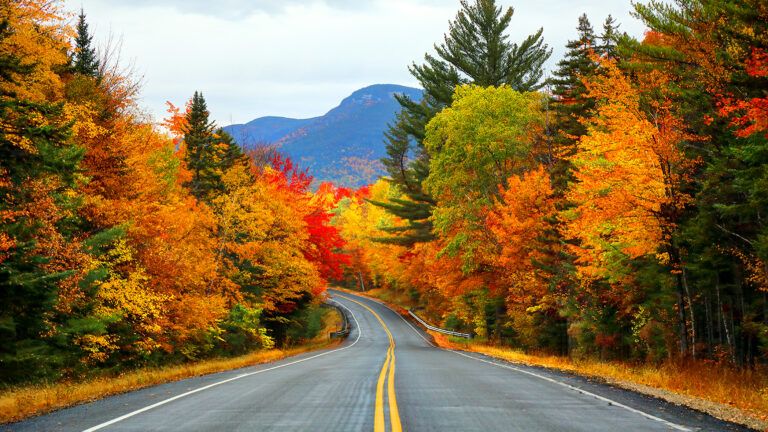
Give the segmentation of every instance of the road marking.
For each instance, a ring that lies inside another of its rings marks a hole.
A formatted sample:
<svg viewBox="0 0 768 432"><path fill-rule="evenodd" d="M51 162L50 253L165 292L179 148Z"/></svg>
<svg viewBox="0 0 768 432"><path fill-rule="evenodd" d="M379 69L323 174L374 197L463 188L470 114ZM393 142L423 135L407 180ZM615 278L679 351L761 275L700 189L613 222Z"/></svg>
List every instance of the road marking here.
<svg viewBox="0 0 768 432"><path fill-rule="evenodd" d="M349 345L309 357L284 364L252 372L246 373L224 380L213 383L184 393L164 400L108 421L84 430L83 432L93 432L122 421L134 416L153 409L171 402L202 391L230 382L261 373L300 363L320 357L345 350L357 344L362 333L360 326L353 312L348 308L340 303L335 302L348 311L351 315L358 331L356 339Z"/></svg>
<svg viewBox="0 0 768 432"><path fill-rule="evenodd" d="M427 339L426 337L401 315L384 303L372 299L390 310L402 319L413 331L430 345L437 348L478 361L490 364L499 367L508 369L541 379L556 384L602 401L640 415L646 418L662 423L675 430L691 432L693 429L666 420L640 410L636 409L613 400L593 393L571 385L542 375L509 365L499 363L475 357L459 351L443 348L436 345Z"/></svg>
<svg viewBox="0 0 768 432"><path fill-rule="evenodd" d="M384 363L380 372L376 389L376 398L374 416L374 432L385 432L385 424L383 404L383 393L385 380L388 380L387 391L387 396L389 404L390 424L392 432L402 432L402 427L397 404L395 388L395 341L389 329L381 317L373 309L361 302L339 294L335 294L338 296L361 306L371 312L381 325L387 334L389 341L389 345Z"/></svg>
<svg viewBox="0 0 768 432"><path fill-rule="evenodd" d="M387 369L391 356L391 346L387 348L386 358L379 375L376 388L374 423L374 432L385 432L385 422L383 398L384 387Z"/></svg>
<svg viewBox="0 0 768 432"><path fill-rule="evenodd" d="M395 388L394 384L395 380L395 358L394 347L393 345L392 350L391 362L389 370L388 387L388 395L390 414L391 426L392 432L402 432L402 427L400 421L399 411L397 403Z"/></svg>

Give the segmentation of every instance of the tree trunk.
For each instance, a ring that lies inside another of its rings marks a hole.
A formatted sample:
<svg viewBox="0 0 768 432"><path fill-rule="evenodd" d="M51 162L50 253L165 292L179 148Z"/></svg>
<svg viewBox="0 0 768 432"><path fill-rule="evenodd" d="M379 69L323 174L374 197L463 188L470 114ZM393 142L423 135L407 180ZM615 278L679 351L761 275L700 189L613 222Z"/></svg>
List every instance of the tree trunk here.
<svg viewBox="0 0 768 432"><path fill-rule="evenodd" d="M680 357L684 358L688 350L687 337L687 329L684 311L685 307L683 299L683 294L682 290L678 289L677 293L678 325L679 346L680 352ZM678 288L680 288L680 284L678 284Z"/></svg>
<svg viewBox="0 0 768 432"><path fill-rule="evenodd" d="M365 287L363 277L361 272L359 270L358 272L358 276L361 289L363 292L366 290Z"/></svg>
<svg viewBox="0 0 768 432"><path fill-rule="evenodd" d="M682 270L682 264L680 255L678 250L671 240L667 247L670 258L670 264L673 271L678 270L675 272L676 286L677 313L678 325L678 331L680 354L681 360L688 354L688 334L685 313L685 303L684 298L686 297L687 283L684 279L684 274Z"/></svg>
<svg viewBox="0 0 768 432"><path fill-rule="evenodd" d="M687 275L684 267L681 264L681 275L682 283L686 296L690 319L691 343L691 354L693 359L696 359L696 324L693 306L692 298L687 280Z"/></svg>

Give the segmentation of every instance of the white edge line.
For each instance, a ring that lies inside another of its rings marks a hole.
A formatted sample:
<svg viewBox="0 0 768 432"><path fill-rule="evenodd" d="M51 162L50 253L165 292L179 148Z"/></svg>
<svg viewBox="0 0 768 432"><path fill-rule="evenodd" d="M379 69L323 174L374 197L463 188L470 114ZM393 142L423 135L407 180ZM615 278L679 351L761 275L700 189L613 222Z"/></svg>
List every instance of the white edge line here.
<svg viewBox="0 0 768 432"><path fill-rule="evenodd" d="M666 420L607 398L568 384L542 375L512 366L506 365L475 357L459 351L439 347L430 341L400 314L383 302L371 299L370 300L380 304L390 310L403 320L413 331L430 345L437 348L478 361L519 372L559 385L569 389L598 399L655 421L660 422L676 430L691 432L693 429Z"/></svg>
<svg viewBox="0 0 768 432"><path fill-rule="evenodd" d="M349 311L353 319L358 330L357 338L349 345L299 360L248 373L243 374L207 385L172 397L126 414L111 420L84 430L82 432L93 432L114 424L134 416L179 399L211 388L226 383L250 376L269 371L300 363L350 348L358 342L362 333L360 326L353 312L348 308L342 304L333 300L330 300Z"/></svg>
<svg viewBox="0 0 768 432"><path fill-rule="evenodd" d="M597 399L640 415L654 421L660 422L674 429L682 431L692 431L692 429L686 427L666 420L607 398L588 391L557 380L532 372L512 366L499 363L475 357L459 351L451 350L446 350L459 355L499 367L508 369L532 376L567 388L585 395L593 397Z"/></svg>

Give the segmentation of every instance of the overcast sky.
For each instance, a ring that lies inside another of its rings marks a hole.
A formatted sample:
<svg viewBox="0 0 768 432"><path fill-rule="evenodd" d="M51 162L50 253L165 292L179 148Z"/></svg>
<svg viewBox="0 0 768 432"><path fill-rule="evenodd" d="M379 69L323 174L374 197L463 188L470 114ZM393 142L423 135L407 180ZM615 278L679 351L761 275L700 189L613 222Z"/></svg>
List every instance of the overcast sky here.
<svg viewBox="0 0 768 432"><path fill-rule="evenodd" d="M389 83L417 86L406 67L412 62L420 60L442 37L459 8L459 0L64 0L72 11L84 7L98 46L110 35L122 39L123 62L131 62L143 78L142 104L157 120L165 115L165 101L181 104L197 90L204 92L212 117L221 125L246 122L260 116L271 115L304 118L323 114L356 89L375 83ZM644 26L630 15L630 0L500 0L499 4L516 8L510 31L511 41L517 41L543 26L545 40L554 50L551 66L562 56L566 41L574 37L578 16L586 12L598 32L606 15L611 14L621 22L621 30L639 38L644 32Z"/></svg>

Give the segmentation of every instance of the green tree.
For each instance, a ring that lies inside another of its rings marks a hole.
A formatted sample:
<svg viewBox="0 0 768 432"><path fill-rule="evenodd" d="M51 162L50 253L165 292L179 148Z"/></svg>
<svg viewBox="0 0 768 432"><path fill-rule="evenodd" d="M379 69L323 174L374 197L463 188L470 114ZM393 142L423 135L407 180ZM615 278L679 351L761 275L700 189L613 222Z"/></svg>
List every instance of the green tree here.
<svg viewBox="0 0 768 432"><path fill-rule="evenodd" d="M587 90L582 79L597 73L598 65L593 56L596 51L596 36L587 16L583 14L579 18L577 38L566 43L567 51L563 59L558 62L558 68L553 72L554 77L550 80L553 98L551 105L554 116L552 127L553 133L551 146L552 150L549 161L553 167L553 183L558 191L563 191L571 180L569 158L575 153L578 141L587 131L581 119L587 117L589 112L595 108L595 101L587 96Z"/></svg>
<svg viewBox="0 0 768 432"><path fill-rule="evenodd" d="M566 46L567 50L563 59L559 61L550 81L552 95L550 106L552 115L547 137L547 156L545 160L550 168L550 175L554 193L561 198L555 204L562 210L568 208L569 204L562 197L573 178L573 167L569 159L576 153L579 139L587 133L582 119L589 118L590 113L595 109L595 100L587 96L588 92L584 84L583 79L597 73L599 65L594 59L594 54L600 53L601 47L587 15L583 14L579 17L577 29L577 38L569 41ZM567 333L568 321L578 308L573 307L573 292L578 283L573 280L574 268L574 257L567 252L566 240L562 234L562 221L555 217L546 220L547 226L541 236L539 255L535 264L539 272L548 283L548 292L561 296L567 300L566 304L562 304L557 314L542 316L543 324L550 326L551 338L549 344L557 347L559 352L566 353L570 351L569 340Z"/></svg>
<svg viewBox="0 0 768 432"><path fill-rule="evenodd" d="M195 91L189 109L186 115L186 124L184 132L184 143L186 147L186 160L187 166L192 172L192 178L187 186L196 197L203 200L207 199L210 192L218 187L221 182L221 173L216 169L219 162L215 144L214 132L216 128L214 122L210 121L207 105L202 93Z"/></svg>
<svg viewBox="0 0 768 432"><path fill-rule="evenodd" d="M618 59L619 57L618 42L621 36L618 31L619 26L614 18L609 14L603 25L603 31L599 38L600 42L596 47L597 52L602 56L613 59Z"/></svg>
<svg viewBox="0 0 768 432"><path fill-rule="evenodd" d="M223 193L225 189L222 177L227 170L237 163L246 163L245 156L233 137L210 121L207 105L202 93L195 91L185 118L184 135L184 141L186 148L186 160L187 166L192 172L192 179L187 185L191 191L198 199L208 202L217 194Z"/></svg>
<svg viewBox="0 0 768 432"><path fill-rule="evenodd" d="M470 271L477 267L476 250L488 242L485 225L487 210L500 196L500 185L505 188L509 177L521 174L535 165L534 153L543 126L542 95L534 92L520 93L505 85L500 87L482 87L466 85L457 88L453 104L434 117L427 126L426 148L432 155L430 173L424 183L426 190L439 201L433 212L436 230L446 242L445 253L463 256L465 271Z"/></svg>
<svg viewBox="0 0 768 432"><path fill-rule="evenodd" d="M236 142L234 138L222 128L218 128L215 132L215 138L219 144L221 155L221 170L224 172L236 164L248 164L248 158L243 152L241 147Z"/></svg>
<svg viewBox="0 0 768 432"><path fill-rule="evenodd" d="M528 91L540 88L544 62L551 56L551 51L543 41L541 29L518 44L509 42L507 34L514 11L511 7L505 10L493 0L461 1L461 8L440 45L435 46L437 57L426 53L423 65L412 64L409 69L425 91L422 101L418 102L403 96L398 97L402 110L396 122L391 125L387 138L387 157L382 160L393 181L404 193L406 199L382 203L374 202L394 215L407 221L406 227L390 231L396 235L383 241L408 245L433 239L430 217L435 201L421 186L429 174L429 160L432 155L424 148L425 126L436 114L451 104L451 98L457 85L474 84L481 86L508 85L516 91Z"/></svg>
<svg viewBox="0 0 768 432"><path fill-rule="evenodd" d="M99 76L99 62L95 48L91 45L93 36L89 33L89 29L84 11L81 9L76 27L77 33L75 40L75 48L71 59L74 71L77 73L96 78Z"/></svg>

